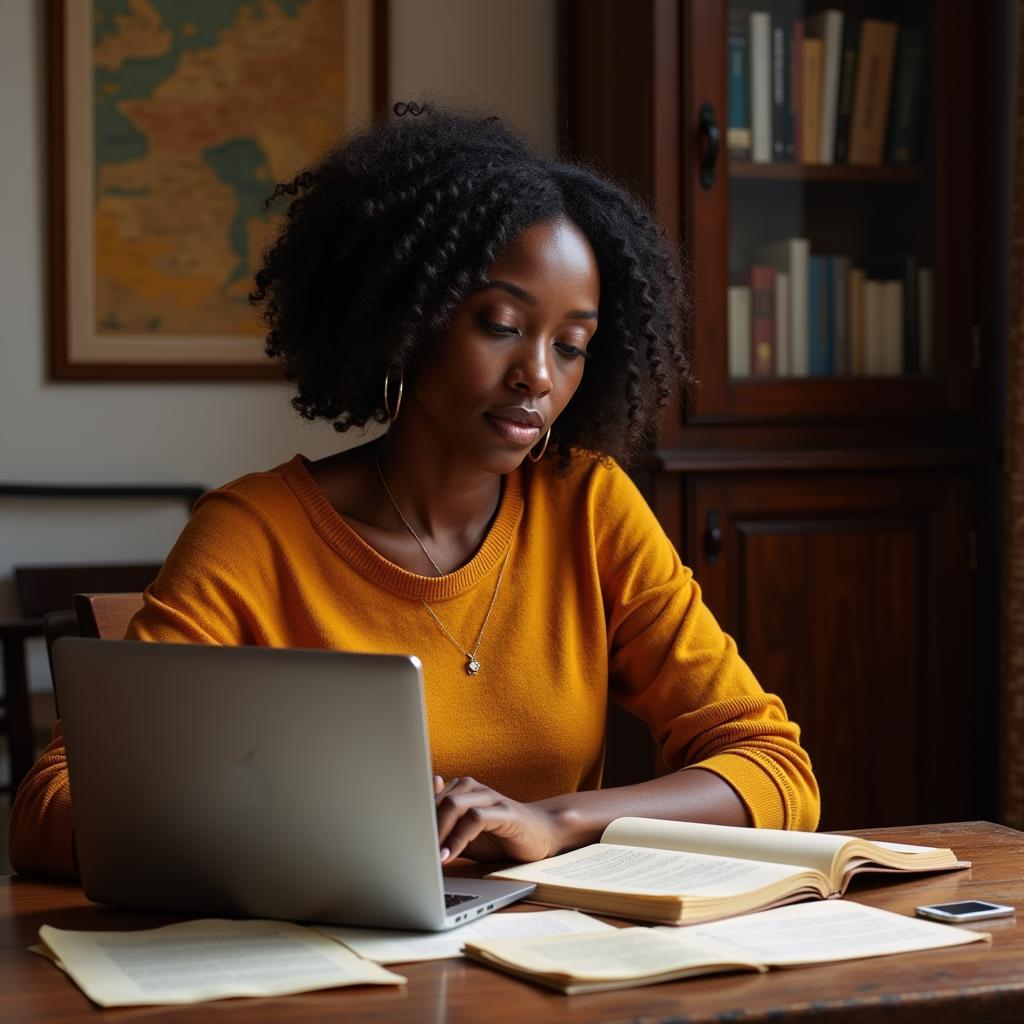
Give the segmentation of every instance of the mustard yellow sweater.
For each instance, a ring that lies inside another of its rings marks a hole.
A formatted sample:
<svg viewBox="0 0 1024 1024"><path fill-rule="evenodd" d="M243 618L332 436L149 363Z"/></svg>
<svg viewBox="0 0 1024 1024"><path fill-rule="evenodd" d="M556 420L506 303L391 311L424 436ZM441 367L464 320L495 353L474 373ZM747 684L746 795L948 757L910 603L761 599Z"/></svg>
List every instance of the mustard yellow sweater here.
<svg viewBox="0 0 1024 1024"><path fill-rule="evenodd" d="M417 654L423 663L430 740L435 771L444 777L468 774L516 799L527 801L600 786L608 693L649 724L669 766L709 769L727 781L742 798L756 826L814 829L818 818L818 792L807 754L778 697L764 693L701 599L700 590L625 472L592 458L578 457L567 476L559 476L548 462L526 465L506 478L496 520L472 561L445 577L422 577L391 564L362 540L334 510L299 456L272 471L250 475L202 497L127 635L146 641L265 645ZM73 875L71 806L60 725L52 742L20 790L12 812L10 858L18 871ZM506 553L508 565L478 655L480 674L467 676L463 657L420 603L425 600L466 650L478 633Z"/></svg>

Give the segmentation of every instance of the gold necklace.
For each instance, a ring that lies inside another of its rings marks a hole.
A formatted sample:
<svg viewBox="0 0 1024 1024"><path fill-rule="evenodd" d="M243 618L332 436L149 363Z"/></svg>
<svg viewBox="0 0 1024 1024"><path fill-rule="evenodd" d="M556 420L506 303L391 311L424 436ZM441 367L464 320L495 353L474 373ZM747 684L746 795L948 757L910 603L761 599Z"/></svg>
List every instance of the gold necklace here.
<svg viewBox="0 0 1024 1024"><path fill-rule="evenodd" d="M470 676L476 675L482 667L476 655L497 598L511 549L511 544L503 560L489 605L471 651L465 650L443 623L426 601L421 599L421 603L445 636L466 659L465 671ZM377 448L374 445L374 459L377 472L385 492L400 519L411 534L439 576L446 575L431 556L411 525L405 517L385 480L379 460Z"/></svg>

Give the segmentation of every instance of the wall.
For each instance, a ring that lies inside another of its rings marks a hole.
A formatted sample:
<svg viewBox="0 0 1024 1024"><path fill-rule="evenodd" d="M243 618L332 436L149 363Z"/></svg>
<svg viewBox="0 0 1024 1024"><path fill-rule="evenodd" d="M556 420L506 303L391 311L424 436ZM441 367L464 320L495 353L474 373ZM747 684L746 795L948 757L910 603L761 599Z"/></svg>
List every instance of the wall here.
<svg viewBox="0 0 1024 1024"><path fill-rule="evenodd" d="M211 485L284 460L298 450L317 458L344 443L329 427L304 423L290 408L285 387L269 383L153 384L56 383L46 380L46 201L44 4L36 0L0 0L0 195L3 206L0 267L0 482L181 482ZM484 106L502 113L544 150L555 149L555 0L392 0L390 7L390 89L393 99L414 99L429 94ZM140 501L120 506L87 502L60 504L0 499L0 615L13 613L12 564L162 557L185 521L183 508Z"/></svg>
<svg viewBox="0 0 1024 1024"><path fill-rule="evenodd" d="M268 383L156 384L55 383L46 380L46 203L44 6L36 0L3 0L0 16L0 137L4 141L0 173L4 229L0 242L0 456L0 480L8 482L194 482L210 485L282 460L299 449L315 458L342 443L328 427L307 424L291 411L285 387ZM394 98L413 98L431 94L476 103L504 114L542 148L555 148L555 18L553 0L392 0L390 10L390 91ZM101 528L113 509L87 504L76 506L57 537L42 504L0 500L0 580L9 581L9 566L15 562L104 557L126 544L129 557L159 556L180 525L179 511L138 504L114 531ZM9 598L9 587L0 588L0 614Z"/></svg>

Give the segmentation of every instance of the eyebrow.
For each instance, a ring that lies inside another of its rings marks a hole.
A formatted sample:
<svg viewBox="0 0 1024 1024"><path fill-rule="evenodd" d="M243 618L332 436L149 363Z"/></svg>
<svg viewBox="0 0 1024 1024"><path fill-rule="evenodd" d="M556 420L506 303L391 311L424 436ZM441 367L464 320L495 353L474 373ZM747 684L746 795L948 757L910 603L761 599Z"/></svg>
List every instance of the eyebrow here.
<svg viewBox="0 0 1024 1024"><path fill-rule="evenodd" d="M486 290L492 288L496 288L506 291L514 297L532 306L537 306L536 298L517 285L503 280L489 280L478 290ZM565 315L565 319L598 320L598 310L577 309L568 311Z"/></svg>

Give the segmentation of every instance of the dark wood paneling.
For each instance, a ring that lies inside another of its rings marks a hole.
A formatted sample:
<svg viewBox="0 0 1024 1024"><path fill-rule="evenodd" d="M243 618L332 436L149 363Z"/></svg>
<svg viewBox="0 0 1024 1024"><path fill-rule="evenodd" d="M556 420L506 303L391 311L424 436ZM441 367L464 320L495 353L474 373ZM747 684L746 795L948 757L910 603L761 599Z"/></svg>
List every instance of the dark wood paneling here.
<svg viewBox="0 0 1024 1024"><path fill-rule="evenodd" d="M851 828L863 822L935 821L970 809L972 798L972 717L980 713L968 685L972 571L970 478L944 474L841 474L696 478L691 481L686 551L708 602L766 689L781 695L791 716L800 723L823 790L823 828ZM711 561L705 552L705 537L710 513L718 516L723 535L722 551Z"/></svg>

